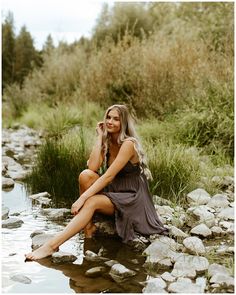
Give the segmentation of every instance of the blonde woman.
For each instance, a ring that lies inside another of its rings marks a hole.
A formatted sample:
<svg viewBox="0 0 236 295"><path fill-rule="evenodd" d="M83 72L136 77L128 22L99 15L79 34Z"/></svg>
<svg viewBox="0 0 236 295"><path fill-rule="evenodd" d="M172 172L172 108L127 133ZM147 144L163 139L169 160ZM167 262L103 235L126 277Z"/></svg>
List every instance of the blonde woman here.
<svg viewBox="0 0 236 295"><path fill-rule="evenodd" d="M125 243L136 238L138 234L147 235L156 233L163 234L167 234L167 230L163 225L157 215L148 187L148 183L147 179L152 176L147 167L146 160L134 128L132 119L125 105L113 105L107 109L103 122L99 122L96 127L97 139L87 163L88 169L84 170L79 176L80 196L73 204L71 208L71 212L74 216L62 232L58 234L35 251L25 255L27 260L37 260L51 255L58 250L59 246L83 229L85 233L86 238L92 237L96 227L92 222L92 218L95 212L99 212L107 215L111 215L115 214L115 224L117 233ZM101 176L97 173L101 167L105 168L105 172Z"/></svg>

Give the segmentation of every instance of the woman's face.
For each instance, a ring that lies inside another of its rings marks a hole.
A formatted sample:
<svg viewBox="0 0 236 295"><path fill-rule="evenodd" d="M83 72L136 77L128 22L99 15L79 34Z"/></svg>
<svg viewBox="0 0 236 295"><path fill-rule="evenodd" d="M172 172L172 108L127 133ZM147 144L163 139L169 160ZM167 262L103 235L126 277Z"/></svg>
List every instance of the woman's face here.
<svg viewBox="0 0 236 295"><path fill-rule="evenodd" d="M116 133L120 132L121 126L120 117L118 112L117 109L113 108L115 109L110 110L107 115L106 122L105 121L106 125L107 131L109 133Z"/></svg>

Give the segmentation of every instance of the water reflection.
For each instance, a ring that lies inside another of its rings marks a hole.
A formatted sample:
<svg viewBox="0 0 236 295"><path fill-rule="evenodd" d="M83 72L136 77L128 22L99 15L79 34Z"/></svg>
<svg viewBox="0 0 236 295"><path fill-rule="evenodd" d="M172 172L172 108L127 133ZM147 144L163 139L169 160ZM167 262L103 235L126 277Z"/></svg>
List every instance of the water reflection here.
<svg viewBox="0 0 236 295"><path fill-rule="evenodd" d="M80 265L76 264L56 264L52 262L50 258L42 259L38 263L43 266L61 271L65 276L70 278L69 283L70 288L74 290L77 293L118 293L141 293L143 286L139 283L145 281L146 277L145 271L142 266L145 260L145 259L142 255L135 252L129 247L122 243L118 239L106 238L99 237L101 238L84 239L84 251L89 250L97 253L102 248L105 257L111 260L116 260L128 268L136 271L137 275L119 284L113 281L109 275L110 267L107 267L107 271L100 277L92 278L85 276L86 271L97 266L105 266L103 262L92 262L84 259Z"/></svg>

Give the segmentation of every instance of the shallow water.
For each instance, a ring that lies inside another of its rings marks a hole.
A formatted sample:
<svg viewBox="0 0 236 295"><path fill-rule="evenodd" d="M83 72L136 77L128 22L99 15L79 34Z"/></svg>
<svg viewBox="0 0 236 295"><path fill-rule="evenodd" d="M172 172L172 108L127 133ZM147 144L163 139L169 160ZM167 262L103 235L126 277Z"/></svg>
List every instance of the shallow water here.
<svg viewBox="0 0 236 295"><path fill-rule="evenodd" d="M24 223L20 228L12 229L2 228L2 293L98 293L102 292L115 293L136 293L142 292L143 286L139 283L146 280L147 276L145 270L142 266L145 260L141 255L122 243L118 240L109 238L84 239L82 234L77 235L62 245L59 250L66 252L70 252L79 258L72 264L53 264L50 257L43 259L38 262L24 262L24 254L31 251L31 241L30 234L36 230L42 230L46 233L55 233L63 229L68 220L61 223L49 221L40 212L40 208L32 204L23 185L16 182L14 189L8 192L2 192L2 204L10 209L10 216L16 214L21 214L18 216ZM89 278L85 276L85 272L89 269L96 266L105 264L96 262L89 262L83 259L85 250L90 250L96 253L102 248L104 251L104 256L110 259L118 260L122 264L131 269L136 271L137 275L120 284L115 283L108 274L110 268L106 268L108 272L97 278ZM13 281L10 277L16 274L23 274L31 280L31 284L26 284Z"/></svg>

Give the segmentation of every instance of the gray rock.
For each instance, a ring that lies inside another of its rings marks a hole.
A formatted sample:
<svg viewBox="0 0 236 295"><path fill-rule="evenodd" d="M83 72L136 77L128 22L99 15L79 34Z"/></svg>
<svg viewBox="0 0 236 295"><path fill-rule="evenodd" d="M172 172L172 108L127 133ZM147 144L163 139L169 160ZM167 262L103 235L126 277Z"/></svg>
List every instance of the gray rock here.
<svg viewBox="0 0 236 295"><path fill-rule="evenodd" d="M7 207L2 207L2 220L6 220L8 218L9 212L9 208Z"/></svg>
<svg viewBox="0 0 236 295"><path fill-rule="evenodd" d="M226 221L222 221L218 224L224 229L227 229L227 233L234 233L234 224L235 223Z"/></svg>
<svg viewBox="0 0 236 295"><path fill-rule="evenodd" d="M204 205L208 203L211 198L210 194L205 191L204 189L199 188L187 194L187 200L191 205L193 204L200 205Z"/></svg>
<svg viewBox="0 0 236 295"><path fill-rule="evenodd" d="M115 264L116 264L120 263L116 260L108 260L110 261L105 261L104 264L110 267L111 267Z"/></svg>
<svg viewBox="0 0 236 295"><path fill-rule="evenodd" d="M206 224L209 228L215 225L215 218L214 214L210 212L213 209L209 207L204 205L201 205L201 206L189 208L187 211L188 217L188 225L191 227L195 226L202 223Z"/></svg>
<svg viewBox="0 0 236 295"><path fill-rule="evenodd" d="M151 278L153 279L149 279L146 283L146 284L145 288L141 291L144 293L168 293L163 289L167 286L165 281L161 278Z"/></svg>
<svg viewBox="0 0 236 295"><path fill-rule="evenodd" d="M205 277L198 277L196 280L196 285L198 285L201 289L200 293L204 293L205 289L206 289L206 285L207 281Z"/></svg>
<svg viewBox="0 0 236 295"><path fill-rule="evenodd" d="M180 278L175 282L171 283L168 287L168 291L172 293L183 293L187 294L194 293L200 293L202 288L199 285L192 283L190 279L186 278Z"/></svg>
<svg viewBox="0 0 236 295"><path fill-rule="evenodd" d="M190 253L196 254L198 255L205 254L206 251L204 246L202 242L199 238L195 237L188 237L183 240L183 242L184 246L188 249Z"/></svg>
<svg viewBox="0 0 236 295"><path fill-rule="evenodd" d="M55 236L51 234L39 234L35 236L32 239L32 249L34 250L38 248L43 245L43 244L49 240L53 237Z"/></svg>
<svg viewBox="0 0 236 295"><path fill-rule="evenodd" d="M208 269L208 275L211 277L217 274L222 274L228 276L230 276L230 272L225 266L218 264L214 263L210 265Z"/></svg>
<svg viewBox="0 0 236 295"><path fill-rule="evenodd" d="M177 238L183 239L189 236L181 230L174 226L170 226L169 231L170 235L171 235Z"/></svg>
<svg viewBox="0 0 236 295"><path fill-rule="evenodd" d="M89 277L97 277L102 275L106 270L106 268L102 266L97 266L99 267L95 267L90 269L86 271L85 275Z"/></svg>
<svg viewBox="0 0 236 295"><path fill-rule="evenodd" d="M106 261L110 260L104 257L102 257L93 252L89 250L88 249L85 253L85 255L84 259L88 261L92 261L97 262L102 261Z"/></svg>
<svg viewBox="0 0 236 295"><path fill-rule="evenodd" d="M11 178L2 177L2 189L6 189L13 188L15 184L14 180Z"/></svg>
<svg viewBox="0 0 236 295"><path fill-rule="evenodd" d="M7 219L2 221L2 228L7 228L11 229L21 227L21 226L24 222L21 220L17 218L9 218Z"/></svg>
<svg viewBox="0 0 236 295"><path fill-rule="evenodd" d="M112 266L110 271L109 274L113 279L115 282L119 283L132 276L135 276L136 274L136 272L131 270L127 268L123 265L118 263L119 264L115 264Z"/></svg>
<svg viewBox="0 0 236 295"><path fill-rule="evenodd" d="M191 265L185 262L177 262L179 261L175 262L174 267L171 273L172 276L177 277L184 277L195 278L196 276L196 272L195 268Z"/></svg>
<svg viewBox="0 0 236 295"><path fill-rule="evenodd" d="M76 259L77 261L77 257L74 255L70 253L62 252L56 252L52 254L52 259L53 263L73 263Z"/></svg>
<svg viewBox="0 0 236 295"><path fill-rule="evenodd" d="M213 196L207 204L207 206L215 209L224 208L228 207L229 203L229 202L226 195L221 194L217 194Z"/></svg>
<svg viewBox="0 0 236 295"><path fill-rule="evenodd" d="M50 197L50 194L47 192L42 192L40 193L34 194L29 196L29 198L34 200L44 197L48 197L46 198Z"/></svg>
<svg viewBox="0 0 236 295"><path fill-rule="evenodd" d="M158 240L155 240L152 244L147 247L143 253L143 255L147 256L145 264L145 266L149 266L150 265L154 267L156 266L160 268L168 268L172 266L172 261L176 254L177 247L177 243L172 239L168 238L170 237L161 236Z"/></svg>
<svg viewBox="0 0 236 295"><path fill-rule="evenodd" d="M224 235L224 232L221 227L217 226L213 226L210 230L211 230L213 236L219 236Z"/></svg>
<svg viewBox="0 0 236 295"><path fill-rule="evenodd" d="M212 233L210 229L204 224L200 224L196 226L190 231L191 234L195 234L200 236L207 237L211 235Z"/></svg>
<svg viewBox="0 0 236 295"><path fill-rule="evenodd" d="M161 276L162 279L168 282L174 282L176 279L176 277L172 276L172 274L168 272L164 272Z"/></svg>
<svg viewBox="0 0 236 295"><path fill-rule="evenodd" d="M35 231L31 233L30 237L31 239L35 236L38 235L43 234L45 233L41 230L35 230Z"/></svg>
<svg viewBox="0 0 236 295"><path fill-rule="evenodd" d="M216 251L217 254L225 255L226 254L231 253L229 254L234 253L234 247L232 246L225 245L221 245Z"/></svg>
<svg viewBox="0 0 236 295"><path fill-rule="evenodd" d="M223 286L229 288L234 287L234 278L231 276L223 274L218 273L218 274L213 275L210 280L210 283L216 283L220 285L221 286Z"/></svg>
<svg viewBox="0 0 236 295"><path fill-rule="evenodd" d="M181 270L181 265L188 265L190 268L195 270L197 274L199 274L203 273L207 270L209 266L209 262L208 261L205 257L189 255L187 254L181 254L176 260L174 267L174 269ZM181 275L177 275L175 276L179 276Z"/></svg>
<svg viewBox="0 0 236 295"><path fill-rule="evenodd" d="M10 277L11 280L25 284L29 284L31 283L31 279L26 276L19 274L15 275L14 275Z"/></svg>
<svg viewBox="0 0 236 295"><path fill-rule="evenodd" d="M70 209L63 208L55 209L50 208L48 209L42 209L41 212L44 216L45 214L49 220L54 221L64 220L64 219L66 216L71 214L71 213Z"/></svg>
<svg viewBox="0 0 236 295"><path fill-rule="evenodd" d="M15 171L9 171L8 169L8 174L13 180L17 180L19 181L24 180L29 173L30 172L25 170Z"/></svg>
<svg viewBox="0 0 236 295"><path fill-rule="evenodd" d="M234 220L234 208L230 207L228 207L220 211L220 213L216 216L219 217L220 219L227 220Z"/></svg>
<svg viewBox="0 0 236 295"><path fill-rule="evenodd" d="M172 202L171 201L160 197L156 195L153 195L153 200L154 204L157 204L162 206L163 205L167 205L171 206L172 204Z"/></svg>

